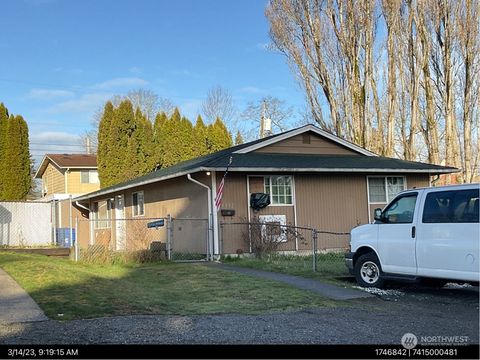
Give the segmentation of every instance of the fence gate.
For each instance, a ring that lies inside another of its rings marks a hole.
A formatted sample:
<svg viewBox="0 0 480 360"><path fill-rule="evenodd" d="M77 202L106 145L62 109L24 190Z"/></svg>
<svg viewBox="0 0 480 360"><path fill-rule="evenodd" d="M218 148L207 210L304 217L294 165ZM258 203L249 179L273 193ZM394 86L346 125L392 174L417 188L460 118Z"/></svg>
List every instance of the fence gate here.
<svg viewBox="0 0 480 360"><path fill-rule="evenodd" d="M208 223L208 219L180 218L171 218L171 221L169 225L171 249L170 252L170 259L174 261L207 261L209 256L208 241L208 234L209 230Z"/></svg>

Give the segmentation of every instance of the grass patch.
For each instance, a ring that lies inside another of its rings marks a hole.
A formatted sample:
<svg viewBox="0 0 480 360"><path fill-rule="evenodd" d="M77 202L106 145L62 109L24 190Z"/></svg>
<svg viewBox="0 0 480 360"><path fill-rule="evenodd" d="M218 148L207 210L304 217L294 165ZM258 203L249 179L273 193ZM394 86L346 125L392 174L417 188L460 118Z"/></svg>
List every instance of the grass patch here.
<svg viewBox="0 0 480 360"><path fill-rule="evenodd" d="M286 255L273 253L261 259L252 257L234 258L227 257L221 260L228 264L236 265L251 268L294 275L311 278L317 278L329 282L345 285L346 283L336 278L349 276L348 270L345 265L344 257L344 253L334 252L317 254L316 258L317 262L317 272L313 272L313 256Z"/></svg>
<svg viewBox="0 0 480 360"><path fill-rule="evenodd" d="M315 293L301 290L284 284L203 266L199 264L183 264L163 262L138 265L103 265L75 263L66 259L60 259L39 255L2 252L0 256L0 267L10 274L32 297L50 318L64 320L105 316L140 314L175 314L258 313L323 306L334 306L336 302L322 297Z"/></svg>

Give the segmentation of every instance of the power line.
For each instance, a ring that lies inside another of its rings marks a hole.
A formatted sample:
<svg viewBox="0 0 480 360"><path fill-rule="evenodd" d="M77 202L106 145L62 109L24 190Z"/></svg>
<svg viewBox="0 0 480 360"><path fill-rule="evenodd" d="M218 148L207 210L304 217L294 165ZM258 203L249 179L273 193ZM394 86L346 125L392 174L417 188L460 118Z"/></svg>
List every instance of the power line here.
<svg viewBox="0 0 480 360"><path fill-rule="evenodd" d="M70 144L52 143L42 143L30 142L30 145L34 145L51 146L66 146L81 147L85 147L85 145L81 144Z"/></svg>

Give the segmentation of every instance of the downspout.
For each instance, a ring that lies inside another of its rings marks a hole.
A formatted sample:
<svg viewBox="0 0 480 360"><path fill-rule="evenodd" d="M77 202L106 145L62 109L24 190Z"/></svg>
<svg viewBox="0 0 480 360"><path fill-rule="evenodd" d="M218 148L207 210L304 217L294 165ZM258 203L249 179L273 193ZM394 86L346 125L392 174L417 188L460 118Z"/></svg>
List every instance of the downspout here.
<svg viewBox="0 0 480 360"><path fill-rule="evenodd" d="M68 176L70 169L71 168L67 168L65 172L65 192L66 194L70 193L68 191Z"/></svg>
<svg viewBox="0 0 480 360"><path fill-rule="evenodd" d="M187 176L188 180L207 189L207 193L208 213L208 227L209 231L208 236L208 247L210 254L211 252L211 257L207 255L208 260L213 260L215 251L213 241L213 224L212 217L213 219L212 209L212 205L211 188L206 185L196 180L191 177L191 174L187 174Z"/></svg>
<svg viewBox="0 0 480 360"><path fill-rule="evenodd" d="M440 174L437 174L433 180L430 180L430 187L435 187L436 185L436 181L437 183L440 179Z"/></svg>

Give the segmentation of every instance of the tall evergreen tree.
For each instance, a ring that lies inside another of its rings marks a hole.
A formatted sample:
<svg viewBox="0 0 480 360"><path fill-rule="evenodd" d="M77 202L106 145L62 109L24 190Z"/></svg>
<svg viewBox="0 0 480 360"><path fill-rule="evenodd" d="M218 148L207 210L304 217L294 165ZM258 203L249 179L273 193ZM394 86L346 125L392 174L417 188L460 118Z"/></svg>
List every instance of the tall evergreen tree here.
<svg viewBox="0 0 480 360"><path fill-rule="evenodd" d="M98 140L97 159L98 171L101 187L110 186L113 182L113 175L111 172L110 159L112 155L111 149L112 145L112 123L114 115L114 109L113 105L110 101L105 104L103 114L99 122L98 135Z"/></svg>
<svg viewBox="0 0 480 360"><path fill-rule="evenodd" d="M198 115L196 123L193 129L193 143L194 147L193 151L194 157L197 157L205 155L208 153L207 140L207 128L203 121L202 116Z"/></svg>
<svg viewBox="0 0 480 360"><path fill-rule="evenodd" d="M195 157L194 151L195 145L193 142L193 128L192 124L188 118L182 117L180 124L178 140L179 140L178 147L180 151L179 161L183 161L191 159Z"/></svg>
<svg viewBox="0 0 480 360"><path fill-rule="evenodd" d="M244 143L243 137L242 136L239 130L237 130L237 133L235 139L235 145L239 145Z"/></svg>
<svg viewBox="0 0 480 360"><path fill-rule="evenodd" d="M4 170L5 156L5 141L7 137L6 132L7 132L8 122L9 116L7 108L5 107L3 103L0 103L0 199L3 199L3 193L4 181L3 177L4 173L3 168Z"/></svg>
<svg viewBox="0 0 480 360"><path fill-rule="evenodd" d="M228 131L225 125L221 119L217 118L214 123L209 125L207 129L208 135L208 142L209 154L232 146L233 144L231 135Z"/></svg>
<svg viewBox="0 0 480 360"><path fill-rule="evenodd" d="M162 168L164 150L165 134L168 118L165 112L162 112L156 115L153 127L153 161L154 169Z"/></svg>
<svg viewBox="0 0 480 360"><path fill-rule="evenodd" d="M30 167L30 160L28 130L28 126L22 116L18 116L10 115L6 131L6 137L4 141L2 179L3 185L2 198L5 200L24 200L29 192L31 184Z"/></svg>

